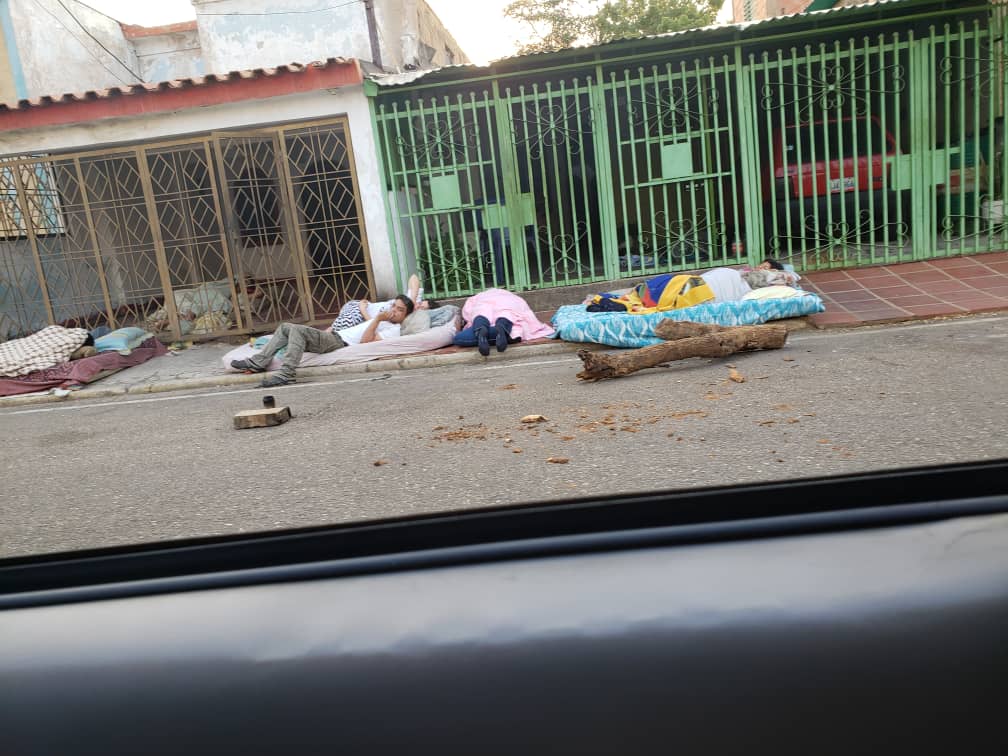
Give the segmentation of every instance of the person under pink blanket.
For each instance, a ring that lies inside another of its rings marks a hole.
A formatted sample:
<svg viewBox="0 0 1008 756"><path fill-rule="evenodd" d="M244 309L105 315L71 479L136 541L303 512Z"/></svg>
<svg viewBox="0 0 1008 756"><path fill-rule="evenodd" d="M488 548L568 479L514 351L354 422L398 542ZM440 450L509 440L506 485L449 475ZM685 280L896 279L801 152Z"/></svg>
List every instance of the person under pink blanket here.
<svg viewBox="0 0 1008 756"><path fill-rule="evenodd" d="M520 296L501 289L489 289L467 299L462 308L462 317L467 327L454 336L454 345L465 347L477 346L482 356L488 356L490 351L489 343L493 339L498 352L503 352L508 344L523 340L528 341L553 335L554 329L538 320L528 304Z"/></svg>

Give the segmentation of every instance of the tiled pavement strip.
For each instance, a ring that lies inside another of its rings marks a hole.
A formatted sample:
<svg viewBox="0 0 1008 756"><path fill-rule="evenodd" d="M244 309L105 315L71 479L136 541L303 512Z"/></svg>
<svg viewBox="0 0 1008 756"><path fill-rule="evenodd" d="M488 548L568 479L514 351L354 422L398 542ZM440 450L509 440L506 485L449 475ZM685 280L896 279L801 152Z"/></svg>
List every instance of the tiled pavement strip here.
<svg viewBox="0 0 1008 756"><path fill-rule="evenodd" d="M977 255L848 270L813 272L804 276L802 287L821 295L827 311L807 317L808 321L816 327L846 326L987 312L1008 309L1008 251Z"/></svg>

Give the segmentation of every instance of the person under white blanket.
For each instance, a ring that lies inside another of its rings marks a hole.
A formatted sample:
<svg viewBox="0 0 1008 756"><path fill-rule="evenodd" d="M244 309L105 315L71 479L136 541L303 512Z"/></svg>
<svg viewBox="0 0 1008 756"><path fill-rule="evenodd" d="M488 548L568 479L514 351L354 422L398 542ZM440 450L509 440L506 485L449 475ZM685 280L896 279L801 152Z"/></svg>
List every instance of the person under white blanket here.
<svg viewBox="0 0 1008 756"><path fill-rule="evenodd" d="M264 378L259 385L264 388L271 388L296 382L296 369L305 351L323 354L354 344L371 342L396 337L400 334L400 324L414 309L413 299L401 294L394 299L391 307L365 323L336 331L332 330L323 331L309 326L284 322L274 333L268 344L259 352L246 359L232 361L231 366L236 369L252 372L266 372L276 352L286 349L281 369L274 375Z"/></svg>

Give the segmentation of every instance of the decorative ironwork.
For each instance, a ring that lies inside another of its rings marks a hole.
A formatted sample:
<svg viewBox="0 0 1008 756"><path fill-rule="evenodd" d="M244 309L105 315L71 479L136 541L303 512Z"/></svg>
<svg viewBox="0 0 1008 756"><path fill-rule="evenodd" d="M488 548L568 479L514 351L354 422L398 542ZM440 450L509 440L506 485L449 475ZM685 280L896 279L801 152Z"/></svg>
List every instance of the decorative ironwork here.
<svg viewBox="0 0 1008 756"><path fill-rule="evenodd" d="M660 211L653 216L654 231L640 234L636 253L631 250L619 260L621 269L661 268L682 264L704 262L715 257L718 250L722 249L727 235L725 224L711 220L706 209L700 208L695 213L693 218L680 218L669 220L666 211Z"/></svg>
<svg viewBox="0 0 1008 756"><path fill-rule="evenodd" d="M717 88L703 88L702 93L699 82L694 80L687 83L675 83L660 87L649 88L643 99L630 101L629 105L633 127L644 126L650 134L655 135L686 130L697 130L702 129L705 117L720 109L720 94ZM706 108L702 105L705 97L707 104Z"/></svg>
<svg viewBox="0 0 1008 756"><path fill-rule="evenodd" d="M869 209L861 209L854 218L844 218L827 223L817 224L814 217L806 217L803 225L796 234L776 233L769 239L771 251L777 253L803 246L808 249L829 249L855 246L880 237L887 238L890 244L904 245L909 237L909 228L907 222L890 220L889 224L876 222L880 219L873 216Z"/></svg>
<svg viewBox="0 0 1008 756"><path fill-rule="evenodd" d="M904 66L898 63L870 68L868 60L861 60L854 64L834 63L820 63L810 75L797 64L792 67L794 82L767 78L762 88L761 106L766 110L797 107L798 116L804 121L812 116L816 108L826 112L845 110L862 116L869 110L872 95L890 95L902 92L906 85ZM880 79L880 72L889 72L889 85L880 90L871 86ZM805 90L805 94L788 100L786 95L793 92L796 85L799 91Z"/></svg>
<svg viewBox="0 0 1008 756"><path fill-rule="evenodd" d="M979 232L987 231L995 233L1002 230L1006 224L1004 219L992 219L974 214L949 214L942 219L940 235L943 241L950 243L971 233L974 228Z"/></svg>
<svg viewBox="0 0 1008 756"><path fill-rule="evenodd" d="M134 325L175 337L232 330L268 330L281 320L326 319L346 299L370 295L370 275L344 118L325 123L280 127L251 134L196 138L181 145L156 143L52 157L30 156L8 159L0 167L0 340L26 334L50 322L87 327Z"/></svg>
<svg viewBox="0 0 1008 756"><path fill-rule="evenodd" d="M946 55L938 61L938 77L942 84L968 86L971 90L979 92L990 85L993 75L996 71L1003 78L1008 72L1008 60L1002 60L1000 67L992 63L989 56L989 46L985 41L981 46L981 50L988 50L979 56Z"/></svg>
<svg viewBox="0 0 1008 756"><path fill-rule="evenodd" d="M592 266L583 263L579 258L578 251L584 249L590 232L588 225L585 221L578 221L572 231L551 236L548 227L540 226L537 230L537 236L541 245L550 251L549 260L552 264L543 272L544 279L579 278L591 276L594 272Z"/></svg>
<svg viewBox="0 0 1008 756"><path fill-rule="evenodd" d="M582 148L582 133L584 129L581 119L588 109L579 105L579 98L572 98L565 104L546 103L526 104L523 109L521 122L524 127L521 132L515 127L515 134L528 134L527 138L515 139L516 146L526 145L531 159L540 159L544 150L566 145L569 155L578 155Z"/></svg>
<svg viewBox="0 0 1008 756"><path fill-rule="evenodd" d="M424 274L424 280L429 282L430 290L443 294L458 290L461 284L466 284L473 279L482 280L483 272L481 256L478 248L468 243L464 236L454 234L446 228L440 228L435 236L425 243L425 247L418 256L418 266Z"/></svg>
<svg viewBox="0 0 1008 756"><path fill-rule="evenodd" d="M464 159L467 152L476 148L479 137L477 129L474 124L465 121L463 117L457 114L441 116L425 116L419 125L411 127L412 134L410 138L402 137L397 140L401 155L405 158L421 159L442 164L453 163L457 160Z"/></svg>

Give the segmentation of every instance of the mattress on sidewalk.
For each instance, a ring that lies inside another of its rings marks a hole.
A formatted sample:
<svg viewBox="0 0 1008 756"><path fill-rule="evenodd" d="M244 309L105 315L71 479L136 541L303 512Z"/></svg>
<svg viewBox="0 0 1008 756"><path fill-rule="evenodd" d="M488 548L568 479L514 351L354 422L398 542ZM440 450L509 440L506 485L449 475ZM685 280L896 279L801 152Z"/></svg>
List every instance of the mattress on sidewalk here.
<svg viewBox="0 0 1008 756"><path fill-rule="evenodd" d="M824 311L825 307L819 296L810 292L784 299L745 300L716 303L710 302L679 310L644 315L620 313L588 313L585 305L563 305L553 317L552 322L557 331L556 337L569 342L596 343L617 347L636 348L657 344L663 341L655 335L655 326L663 320L667 319L725 326L756 325L773 320L804 316Z"/></svg>
<svg viewBox="0 0 1008 756"><path fill-rule="evenodd" d="M305 352L298 367L309 367L366 362L386 357L403 356L436 350L450 345L456 331L453 323L432 328L416 334L362 344L352 345L328 353L320 354ZM256 351L252 346L245 344L222 356L222 365L230 371L236 372L230 365L231 361L250 357ZM274 358L268 370L278 370L281 365L281 360Z"/></svg>
<svg viewBox="0 0 1008 756"><path fill-rule="evenodd" d="M0 378L0 396L10 396L49 390L53 388L69 388L91 383L126 368L141 364L157 356L167 354L167 348L152 336L126 356L114 351L103 352L93 356L65 362L52 367L15 378Z"/></svg>

